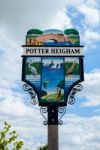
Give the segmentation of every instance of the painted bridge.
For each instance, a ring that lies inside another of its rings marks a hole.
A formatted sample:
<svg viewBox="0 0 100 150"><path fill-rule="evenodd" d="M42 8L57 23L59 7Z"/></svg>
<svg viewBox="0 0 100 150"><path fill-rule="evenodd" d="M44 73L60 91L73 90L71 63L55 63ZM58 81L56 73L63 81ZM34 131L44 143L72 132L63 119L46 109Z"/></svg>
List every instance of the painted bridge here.
<svg viewBox="0 0 100 150"><path fill-rule="evenodd" d="M65 37L63 35L55 34L51 34L53 33L46 35L42 35L38 37L36 37L36 40L43 42L50 40L54 40L56 42L66 42L64 41L69 42L69 38Z"/></svg>

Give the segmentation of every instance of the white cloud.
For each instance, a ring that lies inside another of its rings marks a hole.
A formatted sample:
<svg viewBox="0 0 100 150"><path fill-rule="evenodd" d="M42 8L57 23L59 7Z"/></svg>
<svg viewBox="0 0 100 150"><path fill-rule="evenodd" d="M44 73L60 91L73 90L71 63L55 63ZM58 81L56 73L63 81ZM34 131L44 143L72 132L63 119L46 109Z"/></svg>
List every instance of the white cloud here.
<svg viewBox="0 0 100 150"><path fill-rule="evenodd" d="M27 1L21 0L23 1L18 0L12 1L14 0L10 0L10 1L5 3L5 1L1 1L0 8L0 19L1 27L3 27L8 30L7 31L9 34L10 38L14 38L14 40L21 41L25 38L26 31L32 28L37 28L44 29L44 30L48 28L52 28L53 27L49 25L51 24L48 24L54 17L59 16L59 13L63 13L63 8L64 10L66 5L66 1L55 0L47 0L41 1L39 0L35 1L31 0ZM61 17L62 15L64 19L65 18L64 14L60 14ZM58 22L59 24L59 20L55 20ZM63 22L64 24L66 23L64 22ZM60 17L59 19L61 19ZM61 25L61 22L60 23ZM58 27L58 24L57 25Z"/></svg>
<svg viewBox="0 0 100 150"><path fill-rule="evenodd" d="M21 63L20 65L21 61L21 48L17 45L18 44L14 42L16 41L11 40L6 31L5 30L1 30L0 33L0 52L2 49L2 54L0 58L0 63L2 67L0 70L0 75L3 79L7 78L6 79L15 81L15 80L19 79L19 78L21 75Z"/></svg>
<svg viewBox="0 0 100 150"><path fill-rule="evenodd" d="M83 2L84 4L84 0L79 0L81 1L77 0L76 1L72 0L69 0L71 1L66 0L66 5L69 6L76 6L74 7L80 6Z"/></svg>
<svg viewBox="0 0 100 150"><path fill-rule="evenodd" d="M42 125L43 119L39 111L39 110L29 107L22 103L22 100L14 97L9 96L12 98L10 99L6 100L7 104L2 101L0 105L3 106L3 111L0 111L0 126L5 120L11 123L12 124L14 129L17 130L18 134L19 134L19 138L25 141L25 145L24 148L28 148L31 150L36 149L37 146L43 145L47 143L47 126L44 126ZM63 119L64 123L62 126L59 126L59 135L60 149L63 150L67 149L72 150L74 149L81 150L89 149L96 150L94 149L99 150L100 146L99 144L100 136L99 132L100 122L100 118L98 115L97 117L95 116L89 118L81 117L78 116L73 114L66 114ZM5 113L5 112L9 114L8 115L6 114ZM1 104L5 104L4 106ZM7 110L4 109L6 108ZM9 103L10 101L10 105Z"/></svg>
<svg viewBox="0 0 100 150"><path fill-rule="evenodd" d="M98 27L100 23L100 20L99 7L100 6L99 1L95 0L90 1L92 0L85 0L87 1L83 0L78 1L80 0L73 1L75 0L69 0L71 1L66 1L66 5L67 7L71 7L75 8L78 12L79 13L83 15L84 15L83 25L84 24L85 24L89 27L91 28L96 27Z"/></svg>
<svg viewBox="0 0 100 150"><path fill-rule="evenodd" d="M46 143L46 138L45 134L46 134L45 128L42 124L43 120L42 115L40 115L40 111L38 109L30 104L30 97L27 92L26 94L25 94L22 88L21 79L21 52L21 48L15 44L15 41L11 40L6 31L4 30L3 29L0 33L1 33L0 40L0 50L3 50L2 53L0 61L0 63L2 67L2 69L0 69L0 131L3 124L3 122L7 121L7 122L12 124L14 129L19 133L19 137L23 140L24 140L26 144L25 143L24 149L27 147L31 149L36 149L36 148L39 144L41 145ZM38 140L36 140L40 138L40 143L38 143ZM41 124L38 123L41 122ZM42 127L42 132L41 130ZM36 132L39 131L41 132Z"/></svg>
<svg viewBox="0 0 100 150"><path fill-rule="evenodd" d="M14 83L9 82L11 81L5 81L7 80L0 79L1 83L0 92L0 131L3 124L3 122L7 121L7 122L12 124L14 129L18 131L19 137L20 138L25 141L25 145L24 148L28 147L30 150L34 148L35 150L38 145L39 144L37 140L38 139L40 138L40 145L45 144L46 142L46 133L45 128L42 124L43 120L41 113L40 115L39 107L33 106L30 103L30 97L26 95L28 95L28 93L25 94L22 90L19 83L17 85ZM41 125L40 123L41 121ZM42 131L41 129L42 127Z"/></svg>
<svg viewBox="0 0 100 150"><path fill-rule="evenodd" d="M93 1L89 0L79 0L73 1L75 0L69 0L71 1L66 0L67 7L68 6L72 6L78 8L76 7L80 7L81 9L82 4L87 5L85 6L90 7L99 8L99 1L97 0L91 0Z"/></svg>
<svg viewBox="0 0 100 150"><path fill-rule="evenodd" d="M95 27L93 26L98 26L100 22L99 14L99 10L96 8L92 7L88 7L88 5L84 4L82 5L80 6L82 7L78 7L78 9L81 13L85 15L85 23L90 26L93 27L91 26Z"/></svg>
<svg viewBox="0 0 100 150"><path fill-rule="evenodd" d="M54 15L53 17L48 24L49 26L55 28L64 30L62 29L67 28L73 27L72 26L70 17L68 17L66 10L62 10L64 11L59 11L56 15L55 13L55 17Z"/></svg>
<svg viewBox="0 0 100 150"><path fill-rule="evenodd" d="M0 113L8 115L12 115L12 117L15 116L15 117L19 117L30 116L28 115L33 113L33 112L31 108L27 106L23 103L21 98L20 97L16 97L11 95L7 96L6 94L7 99L4 100L0 102L1 107L0 108ZM7 90L6 91L7 93Z"/></svg>
<svg viewBox="0 0 100 150"><path fill-rule="evenodd" d="M82 106L96 106L100 105L100 87L99 89L100 83L100 70L95 70L90 73L85 73L85 80L83 84L84 85L84 89L83 94L85 98L86 96L86 102L83 103Z"/></svg>
<svg viewBox="0 0 100 150"><path fill-rule="evenodd" d="M90 40L99 41L100 39L100 33L90 30L86 30L84 36L84 40L89 41Z"/></svg>
<svg viewBox="0 0 100 150"><path fill-rule="evenodd" d="M99 2L98 0L94 0L90 1L92 0L87 0L86 2L89 8L89 6L90 6L98 8L100 7Z"/></svg>
<svg viewBox="0 0 100 150"><path fill-rule="evenodd" d="M63 150L67 149L70 150L76 149L79 150L87 150L85 149L99 150L100 146L99 142L100 138L99 129L100 123L100 119L99 115L98 117L93 116L95 117L86 118L84 117L80 117L76 115L67 114L64 118L64 126L63 124L60 128L60 133L59 131L60 135L60 139L59 139L61 147L59 147Z"/></svg>

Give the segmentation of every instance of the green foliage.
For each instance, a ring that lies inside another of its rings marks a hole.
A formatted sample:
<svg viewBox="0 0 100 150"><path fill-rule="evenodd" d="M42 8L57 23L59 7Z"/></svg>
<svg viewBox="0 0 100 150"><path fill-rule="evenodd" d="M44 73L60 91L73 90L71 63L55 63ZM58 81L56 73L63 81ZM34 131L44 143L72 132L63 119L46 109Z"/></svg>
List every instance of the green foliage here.
<svg viewBox="0 0 100 150"><path fill-rule="evenodd" d="M74 29L66 29L65 31L64 29L64 34L70 35L69 34L79 35L78 31Z"/></svg>
<svg viewBox="0 0 100 150"><path fill-rule="evenodd" d="M33 62L31 65L35 67L38 73L39 75L40 73L40 67L41 63L39 62Z"/></svg>
<svg viewBox="0 0 100 150"><path fill-rule="evenodd" d="M4 128L1 132L0 130L0 150L12 150L10 149L15 150L21 150L21 149L24 144L24 142L19 140L17 140L18 136L17 132L15 130L11 130L11 125L6 122L4 124Z"/></svg>
<svg viewBox="0 0 100 150"><path fill-rule="evenodd" d="M47 92L43 90L41 90L41 97L45 96L46 94L47 96Z"/></svg>
<svg viewBox="0 0 100 150"><path fill-rule="evenodd" d="M15 130L11 130L11 125L6 122L4 122L4 127L2 131L0 131L0 150L21 150L24 144L24 142L20 140L18 140L18 135L16 131ZM37 150L48 150L48 146L46 144L45 146L37 148ZM24 149L27 150L29 149Z"/></svg>
<svg viewBox="0 0 100 150"><path fill-rule="evenodd" d="M57 87L62 88L60 89L64 89L64 80L60 81L57 85Z"/></svg>
<svg viewBox="0 0 100 150"><path fill-rule="evenodd" d="M60 102L64 100L64 94L62 93L60 97L57 98L57 94L55 93L51 94L49 94L45 96L42 98L42 102L57 102L55 101L60 100Z"/></svg>
<svg viewBox="0 0 100 150"><path fill-rule="evenodd" d="M40 68L41 64L40 62L34 62L30 65L33 66L36 68L38 74L40 74L40 70L41 72ZM28 62L26 65L26 74L30 75L31 74L32 74L29 68Z"/></svg>
<svg viewBox="0 0 100 150"><path fill-rule="evenodd" d="M43 34L43 31L42 31L38 29L32 29L28 31L27 34Z"/></svg>
<svg viewBox="0 0 100 150"><path fill-rule="evenodd" d="M80 64L76 63L73 69L72 74L75 75L79 75L79 65ZM65 62L65 71L67 71L73 64L73 62Z"/></svg>
<svg viewBox="0 0 100 150"><path fill-rule="evenodd" d="M37 148L37 150L48 150L48 145L45 145L45 146Z"/></svg>
<svg viewBox="0 0 100 150"><path fill-rule="evenodd" d="M67 37L74 39L79 39L79 36L77 35L70 35Z"/></svg>

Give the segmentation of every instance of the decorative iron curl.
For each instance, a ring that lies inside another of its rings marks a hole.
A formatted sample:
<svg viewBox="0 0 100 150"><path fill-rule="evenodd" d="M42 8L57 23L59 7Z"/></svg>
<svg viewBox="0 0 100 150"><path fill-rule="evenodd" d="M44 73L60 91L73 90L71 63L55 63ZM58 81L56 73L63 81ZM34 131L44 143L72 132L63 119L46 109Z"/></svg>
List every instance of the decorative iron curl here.
<svg viewBox="0 0 100 150"><path fill-rule="evenodd" d="M46 114L48 110L47 107L42 106L40 109L40 111L45 120L44 122L43 120L43 124L46 125L48 124L48 121L45 115L43 114Z"/></svg>
<svg viewBox="0 0 100 150"><path fill-rule="evenodd" d="M33 105L36 105L38 102L37 95L33 89L33 88L28 85L29 84L24 84L23 87L24 91L26 91L30 94L31 98L31 100L30 100Z"/></svg>
<svg viewBox="0 0 100 150"><path fill-rule="evenodd" d="M60 113L61 114L59 119L58 120L58 124L61 125L63 124L63 121L61 119L64 115L66 112L66 107L58 107L58 113Z"/></svg>
<svg viewBox="0 0 100 150"><path fill-rule="evenodd" d="M73 105L75 102L75 94L78 92L82 91L83 87L81 84L76 85L71 91L68 99L68 104Z"/></svg>

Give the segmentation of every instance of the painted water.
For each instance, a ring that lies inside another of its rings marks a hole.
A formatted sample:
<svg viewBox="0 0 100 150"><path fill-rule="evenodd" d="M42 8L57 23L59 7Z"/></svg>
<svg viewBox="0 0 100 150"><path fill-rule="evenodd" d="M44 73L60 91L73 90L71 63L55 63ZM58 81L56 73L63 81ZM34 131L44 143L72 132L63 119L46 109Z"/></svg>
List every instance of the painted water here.
<svg viewBox="0 0 100 150"><path fill-rule="evenodd" d="M47 92L51 93L54 92L52 93L56 92L57 85L62 81L64 80L64 71L63 67L61 67L57 69L52 67L44 66L42 68L42 89L45 90L46 90L44 86L43 87L43 83L46 79L48 81L47 90Z"/></svg>
<svg viewBox="0 0 100 150"><path fill-rule="evenodd" d="M72 75L64 76L64 71L63 64L61 67L57 69L49 67L50 66L42 66L42 73L41 77L40 75L33 76L35 75L26 75L26 80L31 82L37 89L38 90L40 91L40 89L47 92L47 94L51 94L49 95L51 96L47 95L48 96L44 98L47 100L48 98L48 101L51 99L55 101L57 100L56 97L57 99L57 95L53 95L57 93L57 86L60 82L65 81L65 85L63 85L65 89L65 93L66 93L72 84L80 79L80 76L78 75ZM61 89L62 97L63 98L59 101L62 101L63 103L64 99L64 89ZM44 80L47 80L48 82L46 89L43 84Z"/></svg>
<svg viewBox="0 0 100 150"><path fill-rule="evenodd" d="M52 102L60 101L64 101L64 84L62 89L59 85L61 85L61 84L64 80L64 70L63 65L57 64L55 62L55 64L47 66L43 65L42 68L42 90L48 93L47 94L47 95L42 97L43 100L46 101L50 101L48 102L54 101Z"/></svg>
<svg viewBox="0 0 100 150"><path fill-rule="evenodd" d="M26 80L30 81L33 85L34 83L34 86L38 89L40 89L40 75L35 75L37 76L31 75L26 75Z"/></svg>
<svg viewBox="0 0 100 150"><path fill-rule="evenodd" d="M46 79L48 80L48 89L49 93L51 90L51 92L55 90L56 85L59 84L59 81L64 80L64 76L63 75L64 73L63 68L58 70L52 70L51 73L49 67L43 67L43 71L41 72L43 72L42 79L42 89L45 90L43 86L43 80ZM66 77L65 78L65 89L67 90L72 84L80 79L80 76L78 75L70 75ZM35 76L33 75L26 75L26 80L30 81L30 82L36 86L38 88L40 88L40 83L41 83L40 79L40 75Z"/></svg>
<svg viewBox="0 0 100 150"><path fill-rule="evenodd" d="M80 76L78 75L69 75L65 77L65 90L67 91L71 86L71 85L80 79Z"/></svg>

